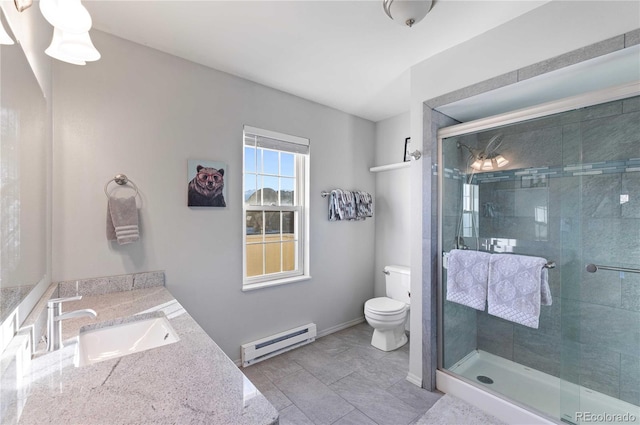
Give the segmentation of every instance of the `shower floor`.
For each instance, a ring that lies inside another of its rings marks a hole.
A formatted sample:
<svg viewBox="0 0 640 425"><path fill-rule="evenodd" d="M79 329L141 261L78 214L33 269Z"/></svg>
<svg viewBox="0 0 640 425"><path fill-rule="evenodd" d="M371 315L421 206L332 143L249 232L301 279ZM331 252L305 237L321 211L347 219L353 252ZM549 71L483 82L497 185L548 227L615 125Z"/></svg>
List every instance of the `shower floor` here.
<svg viewBox="0 0 640 425"><path fill-rule="evenodd" d="M560 379L556 377L480 350L472 352L448 370L524 405L528 405L552 418L562 418L563 422L579 424L593 423L622 424L640 424L640 407ZM576 417L578 412L582 412L582 418Z"/></svg>

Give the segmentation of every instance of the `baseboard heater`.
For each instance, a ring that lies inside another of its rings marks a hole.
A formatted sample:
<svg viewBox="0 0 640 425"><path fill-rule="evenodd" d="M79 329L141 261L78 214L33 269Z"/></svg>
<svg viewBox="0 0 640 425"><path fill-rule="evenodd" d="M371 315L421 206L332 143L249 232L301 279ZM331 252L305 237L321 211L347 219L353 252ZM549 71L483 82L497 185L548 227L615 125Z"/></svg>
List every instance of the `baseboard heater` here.
<svg viewBox="0 0 640 425"><path fill-rule="evenodd" d="M242 366L246 367L250 365L272 357L290 350L315 341L317 333L315 323L305 325L242 345L241 348Z"/></svg>

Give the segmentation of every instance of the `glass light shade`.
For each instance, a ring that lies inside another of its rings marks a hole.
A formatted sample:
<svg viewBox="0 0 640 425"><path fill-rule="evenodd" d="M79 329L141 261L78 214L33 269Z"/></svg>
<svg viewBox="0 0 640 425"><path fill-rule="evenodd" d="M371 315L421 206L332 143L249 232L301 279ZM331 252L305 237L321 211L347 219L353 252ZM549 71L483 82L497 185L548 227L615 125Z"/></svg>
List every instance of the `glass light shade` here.
<svg viewBox="0 0 640 425"><path fill-rule="evenodd" d="M40 8L43 15L48 22L56 28L68 33L84 33L89 31L92 25L92 20L90 15L86 8L81 4L80 0L40 0Z"/></svg>
<svg viewBox="0 0 640 425"><path fill-rule="evenodd" d="M482 170L492 170L493 168L492 160L490 159L484 159L482 166Z"/></svg>
<svg viewBox="0 0 640 425"><path fill-rule="evenodd" d="M469 166L473 169L477 170L481 170L482 169L483 161L479 159L477 159Z"/></svg>
<svg viewBox="0 0 640 425"><path fill-rule="evenodd" d="M51 44L45 51L46 54L56 59L69 63L76 65L84 65L87 63L82 59L61 51L60 46L63 40L63 33L61 30L54 28L54 33Z"/></svg>
<svg viewBox="0 0 640 425"><path fill-rule="evenodd" d="M55 49L48 48L45 51L46 54L53 58L70 64L83 66L86 65L86 62L78 59L67 56L66 56Z"/></svg>
<svg viewBox="0 0 640 425"><path fill-rule="evenodd" d="M14 40L10 37L1 21L0 22L0 44L8 45L12 45L14 44Z"/></svg>
<svg viewBox="0 0 640 425"><path fill-rule="evenodd" d="M508 160L501 155L499 153L494 159L495 163L498 168L500 168L507 165L509 162Z"/></svg>
<svg viewBox="0 0 640 425"><path fill-rule="evenodd" d="M433 1L431 0L384 0L383 5L386 13L396 22L402 25L412 26L413 24L417 23L423 19L431 9Z"/></svg>
<svg viewBox="0 0 640 425"><path fill-rule="evenodd" d="M84 61L96 61L100 59L101 55L93 45L88 32L79 34L62 32L62 40L58 48L60 52L71 57L75 57Z"/></svg>
<svg viewBox="0 0 640 425"><path fill-rule="evenodd" d="M51 25L54 25L54 22L56 22L57 14L57 0L40 0L39 3L40 9L43 16Z"/></svg>

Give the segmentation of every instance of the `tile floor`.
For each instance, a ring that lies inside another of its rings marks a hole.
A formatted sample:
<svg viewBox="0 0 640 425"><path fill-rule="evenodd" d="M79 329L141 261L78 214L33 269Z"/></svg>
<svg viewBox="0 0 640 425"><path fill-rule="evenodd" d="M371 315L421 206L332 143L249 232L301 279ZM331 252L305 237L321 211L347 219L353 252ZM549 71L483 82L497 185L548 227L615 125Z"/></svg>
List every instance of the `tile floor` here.
<svg viewBox="0 0 640 425"><path fill-rule="evenodd" d="M243 369L244 373L275 407L280 412L280 425L323 425L327 424L342 425L406 425L415 423L442 395L421 389L406 380L409 361L409 344L393 352L383 352L369 345L373 330L366 322L318 339L313 343L272 358Z"/></svg>

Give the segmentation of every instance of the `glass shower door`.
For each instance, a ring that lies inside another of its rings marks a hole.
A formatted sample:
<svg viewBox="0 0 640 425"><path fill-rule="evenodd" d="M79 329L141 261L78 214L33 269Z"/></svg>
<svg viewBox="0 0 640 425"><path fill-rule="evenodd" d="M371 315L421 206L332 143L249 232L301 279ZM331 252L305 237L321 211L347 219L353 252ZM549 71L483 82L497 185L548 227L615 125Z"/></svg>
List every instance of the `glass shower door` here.
<svg viewBox="0 0 640 425"><path fill-rule="evenodd" d="M640 98L631 98L570 112L577 120L563 126L563 176L558 182L561 187L561 208L560 227L564 262L562 272L562 325L561 398L562 420L575 423L640 423L640 303L640 274L636 272L640 266Z"/></svg>
<svg viewBox="0 0 640 425"><path fill-rule="evenodd" d="M441 186L441 247L445 256L453 249L459 249L542 257L556 264L548 273L553 303L541 306L538 328L528 327L446 299L448 289L447 268L443 268L441 306L443 314L441 367L480 388L524 405L546 416L568 423L640 423L640 274L633 271L640 269L640 98L636 97L598 105L482 131L442 139ZM498 156L509 162L497 167L498 160L473 165L477 159L492 159Z"/></svg>

